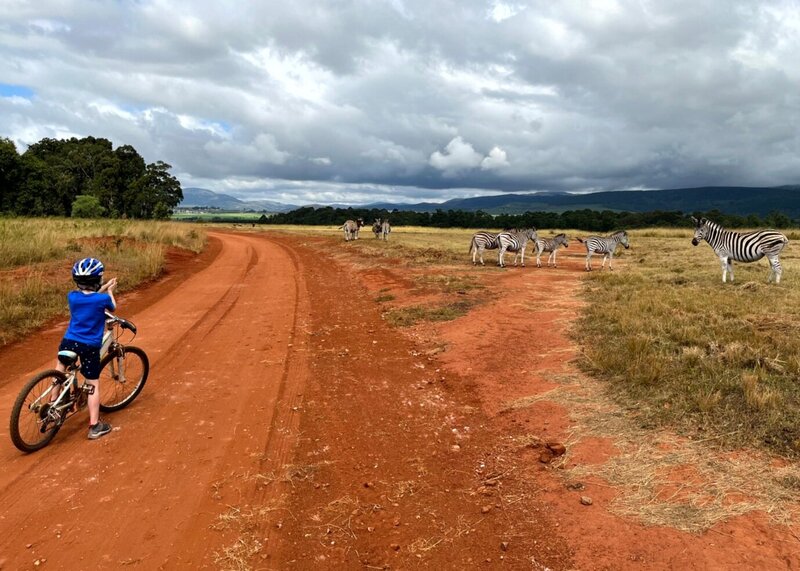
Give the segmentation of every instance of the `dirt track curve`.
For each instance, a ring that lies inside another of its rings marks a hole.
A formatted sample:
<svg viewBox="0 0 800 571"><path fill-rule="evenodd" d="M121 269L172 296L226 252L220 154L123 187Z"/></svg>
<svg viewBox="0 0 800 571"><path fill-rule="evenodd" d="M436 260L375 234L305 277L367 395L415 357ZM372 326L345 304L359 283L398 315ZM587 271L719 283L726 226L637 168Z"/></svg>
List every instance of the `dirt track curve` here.
<svg viewBox="0 0 800 571"><path fill-rule="evenodd" d="M578 258L569 261L575 268L510 270L496 278L505 290L526 294L499 298L456 321L403 335L382 321L375 292L392 292L400 300L413 289L401 272L375 266L355 272L348 259L324 252L330 240L214 232L207 254L177 259L163 281L121 298L119 313L135 322L141 332L135 343L149 352L152 369L147 386L133 406L107 417L116 430L96 443L85 440L86 419L74 417L46 450L23 456L10 443L4 419L0 437L0 569L407 569L411 568L468 569L799 569L800 542L789 528L776 529L757 515L726 523L713 534L690 535L667 529L644 528L605 511L615 492L601 484L591 490L595 505L579 505L580 492L566 490L562 477L538 461L538 453L519 442L532 433L546 439L563 439L570 424L565 410L547 401L508 413L500 404L550 388L542 371L561 372L575 352L565 333L577 310ZM0 418L8 419L11 403L26 377L52 365L52 356L65 324L61 323L0 352ZM533 343L522 353L497 351L497 337L512 328L523 336L538 323L553 334L547 349ZM594 462L613 454L613 444L587 441L576 446L571 462ZM560 302L539 311L537 294L544 282L565 292Z"/></svg>

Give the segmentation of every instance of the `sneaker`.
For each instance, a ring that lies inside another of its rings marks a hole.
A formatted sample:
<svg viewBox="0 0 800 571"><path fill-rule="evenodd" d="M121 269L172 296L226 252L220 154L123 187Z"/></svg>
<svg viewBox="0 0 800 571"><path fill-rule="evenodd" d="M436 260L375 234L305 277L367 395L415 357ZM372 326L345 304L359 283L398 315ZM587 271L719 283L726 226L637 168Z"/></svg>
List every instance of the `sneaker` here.
<svg viewBox="0 0 800 571"><path fill-rule="evenodd" d="M88 439L97 439L110 432L112 428L110 424L101 421L93 425L91 425L88 432Z"/></svg>

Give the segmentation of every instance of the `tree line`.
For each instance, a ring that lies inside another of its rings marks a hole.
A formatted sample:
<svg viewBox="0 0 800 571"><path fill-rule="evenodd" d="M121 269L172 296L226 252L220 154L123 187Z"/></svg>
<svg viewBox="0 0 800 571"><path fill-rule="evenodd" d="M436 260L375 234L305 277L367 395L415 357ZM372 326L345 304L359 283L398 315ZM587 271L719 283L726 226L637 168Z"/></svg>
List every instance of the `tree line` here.
<svg viewBox="0 0 800 571"><path fill-rule="evenodd" d="M162 161L147 164L134 147L126 144L113 149L111 141L103 138L86 137L61 140L46 138L29 146L24 153L19 154L14 143L7 138L0 138L0 213L29 216L121 217L143 219L167 219L183 198L180 182L168 172L172 166Z"/></svg>
<svg viewBox="0 0 800 571"><path fill-rule="evenodd" d="M561 212L526 212L522 214L505 214L493 215L482 211L444 210L439 209L433 212L420 212L393 210L321 207L303 207L286 213L279 213L269 216L262 216L259 223L272 224L338 225L349 219L363 218L367 226L377 218L389 218L393 226L403 226L482 228L572 228L595 232L608 232L618 229L630 229L654 227L688 227L692 225L688 215L678 211L622 212L606 210L600 211L585 209ZM786 215L776 211L763 218L757 215L744 216L725 214L716 209L706 213L698 212L691 213L696 217L707 217L728 228L759 227L785 228L792 225L792 220Z"/></svg>

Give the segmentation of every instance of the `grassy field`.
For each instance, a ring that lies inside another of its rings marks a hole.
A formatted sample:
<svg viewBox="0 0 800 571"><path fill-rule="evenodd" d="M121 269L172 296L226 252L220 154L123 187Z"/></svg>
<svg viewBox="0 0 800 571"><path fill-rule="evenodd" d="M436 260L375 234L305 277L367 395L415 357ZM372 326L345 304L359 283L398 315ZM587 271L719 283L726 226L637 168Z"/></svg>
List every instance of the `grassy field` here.
<svg viewBox="0 0 800 571"><path fill-rule="evenodd" d="M751 264L734 264L736 283L722 284L719 262L709 245L691 246L691 231L648 230L630 232L632 248L625 267L614 273L593 273L584 283L588 306L575 332L584 349L583 367L590 373L607 380L615 396L645 426L670 426L696 439L711 439L730 446L755 445L795 458L800 452L800 336L800 253L790 242L800 239L800 232L788 232L790 243L781 257L785 275L781 285L767 284L768 266L765 260Z"/></svg>
<svg viewBox="0 0 800 571"><path fill-rule="evenodd" d="M83 257L91 256L100 258L106 266L108 276L118 276L120 292L129 289L144 281L158 276L163 268L167 248L173 246L199 252L205 246L205 234L202 228L174 223L144 221L0 218L0 345L6 344L35 329L54 316L66 314L66 294L72 286L70 270L74 262Z"/></svg>

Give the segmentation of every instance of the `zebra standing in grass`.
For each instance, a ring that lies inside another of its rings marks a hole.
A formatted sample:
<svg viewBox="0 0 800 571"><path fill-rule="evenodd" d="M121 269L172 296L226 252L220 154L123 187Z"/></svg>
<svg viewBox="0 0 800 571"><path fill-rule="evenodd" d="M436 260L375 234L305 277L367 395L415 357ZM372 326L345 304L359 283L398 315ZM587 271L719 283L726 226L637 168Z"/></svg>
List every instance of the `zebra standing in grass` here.
<svg viewBox="0 0 800 571"><path fill-rule="evenodd" d="M627 250L629 247L629 243L626 231L619 231L607 237L591 236L584 239L577 238L578 241L585 244L587 252L585 269L592 272L591 262L591 258L594 253L603 253L603 259L601 269L604 269L607 257L609 264L609 269L612 270L611 264L615 250L618 244L622 244Z"/></svg>
<svg viewBox="0 0 800 571"><path fill-rule="evenodd" d="M481 231L474 234L471 239L469 252L472 256L473 265L476 265L476 255L479 256L481 265L485 265L484 263L483 256L484 250L491 249L495 249L499 248L496 234L483 231Z"/></svg>
<svg viewBox="0 0 800 571"><path fill-rule="evenodd" d="M538 237L534 227L529 229L517 230L509 232L502 232L496 236L499 245L500 251L498 255L498 263L500 267L505 267L504 260L505 251L515 252L514 265L517 266L517 258L521 255L521 265L525 268L525 260L524 262L525 251L528 241L536 241Z"/></svg>
<svg viewBox="0 0 800 571"><path fill-rule="evenodd" d="M375 235L376 239L380 238L381 232L381 219L379 218L374 220L375 221L372 227L372 230Z"/></svg>
<svg viewBox="0 0 800 571"><path fill-rule="evenodd" d="M695 230L692 245L697 246L703 239L709 244L720 259L722 270L722 282L726 283L726 275L730 273L730 281L734 281L732 261L749 262L757 261L766 256L770 264L770 273L768 277L768 284L774 276L776 284L780 283L782 269L779 259L779 255L788 242L788 237L776 231L760 231L741 233L727 230L715 223L705 218L698 219L691 217L695 225Z"/></svg>
<svg viewBox="0 0 800 571"><path fill-rule="evenodd" d="M550 252L547 263L548 267L550 266L551 258L553 263L553 268L557 267L556 262L556 255L560 245L562 245L566 248L568 248L568 241L565 233L561 233L551 238L540 238L535 241L537 256L537 267L541 267L541 263L540 259L543 252Z"/></svg>
<svg viewBox="0 0 800 571"><path fill-rule="evenodd" d="M348 220L339 228L344 231L344 235L345 241L355 240L359 238L358 237L359 229L364 226L364 222L362 218L358 218L355 220Z"/></svg>
<svg viewBox="0 0 800 571"><path fill-rule="evenodd" d="M391 233L391 227L390 223L388 219L381 219L381 234L384 241L388 241L389 234Z"/></svg>

